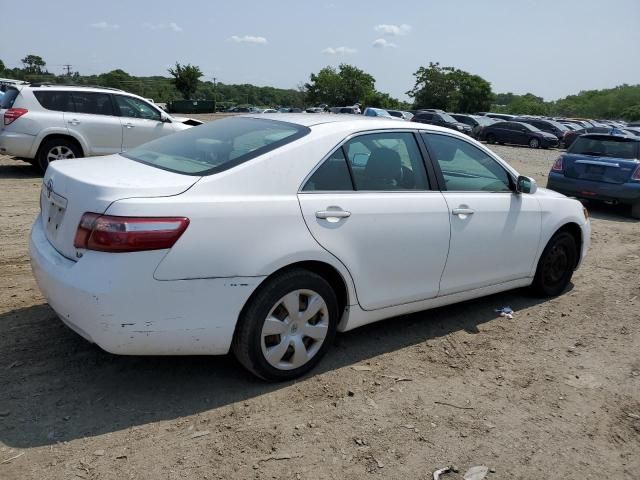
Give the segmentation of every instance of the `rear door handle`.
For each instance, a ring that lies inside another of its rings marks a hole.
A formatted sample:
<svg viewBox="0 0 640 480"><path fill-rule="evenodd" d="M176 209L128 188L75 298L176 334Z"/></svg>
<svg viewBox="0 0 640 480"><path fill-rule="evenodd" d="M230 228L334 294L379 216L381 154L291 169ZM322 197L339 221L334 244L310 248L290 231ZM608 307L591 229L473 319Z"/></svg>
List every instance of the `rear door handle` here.
<svg viewBox="0 0 640 480"><path fill-rule="evenodd" d="M459 207L460 208L455 208L452 210L452 214L455 215L470 215L475 213L474 209L469 208L465 208Z"/></svg>
<svg viewBox="0 0 640 480"><path fill-rule="evenodd" d="M127 123L123 125L127 128L134 128L135 125L131 123Z"/></svg>
<svg viewBox="0 0 640 480"><path fill-rule="evenodd" d="M71 125L79 125L80 123L80 121L76 119L73 119L67 122Z"/></svg>
<svg viewBox="0 0 640 480"><path fill-rule="evenodd" d="M316 218L323 219L330 219L334 218L338 219L350 217L351 213L347 211L341 210L327 210L323 211L317 211L315 214Z"/></svg>

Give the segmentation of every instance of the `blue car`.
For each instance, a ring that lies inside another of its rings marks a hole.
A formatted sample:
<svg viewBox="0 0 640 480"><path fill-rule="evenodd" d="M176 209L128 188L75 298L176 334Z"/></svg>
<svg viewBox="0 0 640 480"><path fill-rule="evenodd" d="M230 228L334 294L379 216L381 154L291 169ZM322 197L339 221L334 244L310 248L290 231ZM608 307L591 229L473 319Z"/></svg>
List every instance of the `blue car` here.
<svg viewBox="0 0 640 480"><path fill-rule="evenodd" d="M547 187L563 194L579 198L625 204L631 206L631 216L640 220L640 138L628 135L594 134L585 134L577 138L568 150L555 161L549 174Z"/></svg>

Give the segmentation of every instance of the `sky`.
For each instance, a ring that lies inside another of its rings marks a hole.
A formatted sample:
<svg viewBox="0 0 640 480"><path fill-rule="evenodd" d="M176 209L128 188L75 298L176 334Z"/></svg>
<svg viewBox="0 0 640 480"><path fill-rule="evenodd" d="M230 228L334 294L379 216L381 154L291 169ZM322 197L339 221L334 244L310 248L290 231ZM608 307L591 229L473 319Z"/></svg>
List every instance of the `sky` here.
<svg viewBox="0 0 640 480"><path fill-rule="evenodd" d="M62 74L64 63L83 74L97 74L120 68L133 75L167 75L167 68L177 62L198 65L205 74L205 81L215 76L219 82L295 88L326 65L352 64L375 76L377 89L406 100L405 92L414 86L413 72L432 61L480 75L492 84L494 92L533 93L551 101L584 90L640 83L640 0L313 0L186 0L110 0L106 2L79 0L31 0L27 3L1 0L2 38L0 57L8 67L20 66L20 61L27 53L43 56L49 71Z"/></svg>

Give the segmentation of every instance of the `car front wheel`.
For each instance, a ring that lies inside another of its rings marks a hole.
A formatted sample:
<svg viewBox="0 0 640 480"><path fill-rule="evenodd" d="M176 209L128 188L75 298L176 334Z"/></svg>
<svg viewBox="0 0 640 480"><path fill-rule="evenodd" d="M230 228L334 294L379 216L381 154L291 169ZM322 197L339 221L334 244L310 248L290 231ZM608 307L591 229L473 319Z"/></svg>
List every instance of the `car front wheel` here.
<svg viewBox="0 0 640 480"><path fill-rule="evenodd" d="M321 360L332 342L335 335L339 313L337 298L332 288L327 281L315 273L302 269L297 269L284 272L267 281L256 293L249 302L240 317L232 348L235 355L241 364L258 377L271 381L284 381L293 379L305 374Z"/></svg>
<svg viewBox="0 0 640 480"><path fill-rule="evenodd" d="M541 144L539 139L534 137L529 140L528 145L532 148L536 149L540 148Z"/></svg>
<svg viewBox="0 0 640 480"><path fill-rule="evenodd" d="M560 294L565 290L571 279L577 263L578 255L578 249L575 238L566 231L562 231L555 234L548 243L543 252L539 260L532 287L533 292L539 296L546 297L556 296Z"/></svg>

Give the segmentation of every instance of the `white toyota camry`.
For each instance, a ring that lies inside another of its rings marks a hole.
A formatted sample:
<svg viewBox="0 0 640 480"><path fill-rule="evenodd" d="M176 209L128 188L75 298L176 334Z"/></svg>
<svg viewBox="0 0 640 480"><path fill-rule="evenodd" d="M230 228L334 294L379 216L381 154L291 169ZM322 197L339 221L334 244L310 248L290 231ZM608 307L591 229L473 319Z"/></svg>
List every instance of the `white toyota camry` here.
<svg viewBox="0 0 640 480"><path fill-rule="evenodd" d="M39 287L62 321L89 341L112 353L138 355L234 354L249 371L267 380L287 380L304 374L321 360L337 331L346 331L374 321L529 285L539 295L554 296L563 292L588 249L591 234L588 215L579 202L536 186L534 179L521 176L486 147L457 132L423 124L335 115L262 115L223 119L147 143L121 154L89 159L56 161L50 165L43 180L40 215L33 225L30 244L33 271Z"/></svg>

